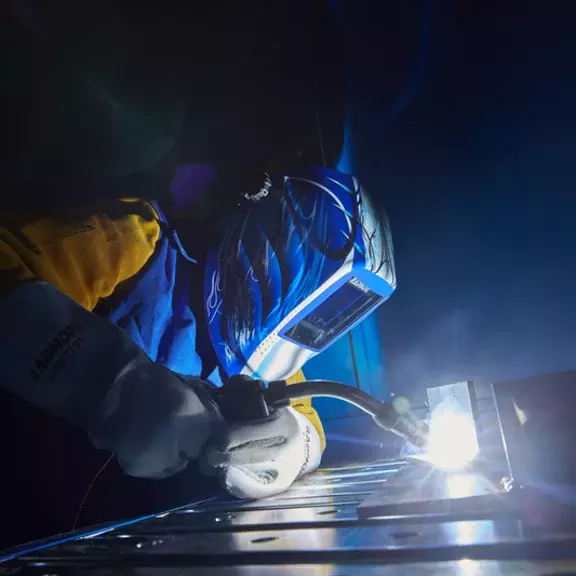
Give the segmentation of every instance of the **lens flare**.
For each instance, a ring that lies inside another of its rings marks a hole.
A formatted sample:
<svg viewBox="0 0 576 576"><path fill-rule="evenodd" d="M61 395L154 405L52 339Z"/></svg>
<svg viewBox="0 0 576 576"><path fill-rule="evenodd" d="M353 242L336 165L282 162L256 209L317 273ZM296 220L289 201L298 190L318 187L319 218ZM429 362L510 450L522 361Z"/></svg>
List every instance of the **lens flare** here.
<svg viewBox="0 0 576 576"><path fill-rule="evenodd" d="M475 459L479 451L478 441L474 424L470 418L463 414L450 410L442 410L432 414L428 443L427 460L442 470L460 470Z"/></svg>

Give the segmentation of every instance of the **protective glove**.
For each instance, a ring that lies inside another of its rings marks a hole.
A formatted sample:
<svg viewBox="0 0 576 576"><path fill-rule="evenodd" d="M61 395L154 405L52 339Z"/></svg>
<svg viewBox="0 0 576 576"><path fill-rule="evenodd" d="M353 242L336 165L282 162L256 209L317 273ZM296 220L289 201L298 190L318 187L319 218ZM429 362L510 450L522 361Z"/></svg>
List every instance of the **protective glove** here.
<svg viewBox="0 0 576 576"><path fill-rule="evenodd" d="M143 478L163 478L174 475L186 467L189 462L199 458L206 442L212 435L216 427L223 422L215 405L212 401L205 382L196 378L184 378L172 372L163 366L152 362L147 358L139 358L128 365L118 376L98 412L95 422L87 431L95 447L114 451L121 467L128 475Z"/></svg>
<svg viewBox="0 0 576 576"><path fill-rule="evenodd" d="M200 455L215 426L221 427L222 419L208 392L206 383L199 379L182 377L151 361L126 333L111 323L90 313L48 283L30 282L17 287L0 301L0 385L36 405L83 428L96 447L114 452L126 473L136 477L161 478L174 474Z"/></svg>
<svg viewBox="0 0 576 576"><path fill-rule="evenodd" d="M257 499L275 495L286 491L298 477L315 470L319 466L321 458L321 442L317 431L307 418L289 406L279 411L266 421L230 425L222 435L214 442L209 444L200 465L206 474L217 475L222 486L235 497L246 499Z"/></svg>

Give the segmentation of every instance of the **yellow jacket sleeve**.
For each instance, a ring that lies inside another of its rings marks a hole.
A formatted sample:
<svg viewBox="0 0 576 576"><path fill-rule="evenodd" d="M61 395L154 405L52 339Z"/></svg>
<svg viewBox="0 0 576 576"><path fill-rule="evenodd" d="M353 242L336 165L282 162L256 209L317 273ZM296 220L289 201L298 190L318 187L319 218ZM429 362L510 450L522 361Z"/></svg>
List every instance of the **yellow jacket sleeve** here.
<svg viewBox="0 0 576 576"><path fill-rule="evenodd" d="M293 400L291 404L293 408L308 418L317 431L320 437L322 451L324 451L326 444L326 438L321 421L317 412L312 406L312 398L303 398L301 399ZM288 385L303 382L306 380L303 372L304 371L300 370L287 380Z"/></svg>
<svg viewBox="0 0 576 576"><path fill-rule="evenodd" d="M160 229L153 207L147 202L139 200L116 200L65 213L50 215L4 216L0 217L0 293L8 291L20 282L36 279L48 282L89 311L93 310L100 299L110 296L121 282L130 278L140 271L153 253L160 234Z"/></svg>

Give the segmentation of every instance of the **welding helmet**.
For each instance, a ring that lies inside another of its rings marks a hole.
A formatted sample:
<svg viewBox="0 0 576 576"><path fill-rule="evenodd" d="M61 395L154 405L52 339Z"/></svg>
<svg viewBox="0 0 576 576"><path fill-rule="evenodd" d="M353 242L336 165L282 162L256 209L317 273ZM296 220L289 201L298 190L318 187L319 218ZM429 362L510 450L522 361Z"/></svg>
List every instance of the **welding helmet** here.
<svg viewBox="0 0 576 576"><path fill-rule="evenodd" d="M207 256L205 274L205 302L208 327L214 350L226 375L242 374L267 380L284 379L295 373L308 359L324 350L382 304L394 291L396 282L390 231L385 216L377 212L368 196L354 177L329 168L312 168L289 175L266 175L261 187L247 199L250 205L225 219Z"/></svg>

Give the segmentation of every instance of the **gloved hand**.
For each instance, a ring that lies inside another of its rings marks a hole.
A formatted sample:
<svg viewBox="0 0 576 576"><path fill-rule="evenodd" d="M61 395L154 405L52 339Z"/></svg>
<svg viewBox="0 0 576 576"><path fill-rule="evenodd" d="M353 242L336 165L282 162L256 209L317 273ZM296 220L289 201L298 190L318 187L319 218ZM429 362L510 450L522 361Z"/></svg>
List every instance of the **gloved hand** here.
<svg viewBox="0 0 576 576"><path fill-rule="evenodd" d="M222 435L209 445L201 462L202 468L206 474L217 475L224 488L237 498L256 499L272 496L286 491L299 476L313 471L319 466L321 457L321 443L317 431L307 418L289 406L279 411L272 417L266 421L230 425Z"/></svg>
<svg viewBox="0 0 576 576"><path fill-rule="evenodd" d="M179 376L161 365L153 363L125 332L109 322L90 313L48 283L30 282L18 287L0 301L0 385L38 406L84 429L96 447L114 452L126 474L139 477L162 478L178 472L190 460L198 458L214 427L222 429L223 421L206 388L208 384L199 379Z"/></svg>
<svg viewBox="0 0 576 576"><path fill-rule="evenodd" d="M198 459L205 444L217 428L222 428L223 421L207 389L207 384L200 379L181 377L163 366L152 362L147 357L140 357L128 365L119 375L99 411L95 423L88 428L89 436L96 447L114 452L121 467L128 475L143 478L164 478L175 474L185 468L189 461Z"/></svg>

